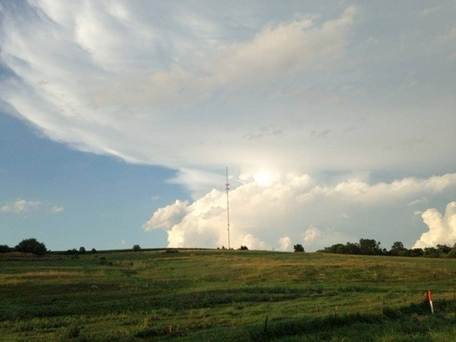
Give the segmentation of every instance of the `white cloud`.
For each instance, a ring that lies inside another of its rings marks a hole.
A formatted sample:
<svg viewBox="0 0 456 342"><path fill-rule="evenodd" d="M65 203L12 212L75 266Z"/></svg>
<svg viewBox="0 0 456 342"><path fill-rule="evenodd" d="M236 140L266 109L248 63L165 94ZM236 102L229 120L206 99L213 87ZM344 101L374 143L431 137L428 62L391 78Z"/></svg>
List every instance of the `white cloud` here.
<svg viewBox="0 0 456 342"><path fill-rule="evenodd" d="M215 71L217 79L224 83L236 80L252 80L259 81L278 77L282 78L289 73L301 68L306 67L310 69L328 67L332 62L343 54L347 44L347 34L354 23L354 17L356 13L356 8L352 6L345 10L337 20L329 20L320 26L316 26L311 19L306 17L287 23L281 23L275 26L267 26L250 41L236 44L222 50L214 65L211 65L211 72Z"/></svg>
<svg viewBox="0 0 456 342"><path fill-rule="evenodd" d="M56 214L63 212L64 208L60 206L53 206L46 202L23 200L25 199L18 199L13 202L9 202L0 207L0 212L6 213L17 214L35 212L40 211L38 212Z"/></svg>
<svg viewBox="0 0 456 342"><path fill-rule="evenodd" d="M41 205L41 203L37 201L28 201L21 199L19 199L13 202L10 202L2 206L0 209L1 212L10 213L20 213L35 209Z"/></svg>
<svg viewBox="0 0 456 342"><path fill-rule="evenodd" d="M304 237L306 249L315 250L338 242L356 241L360 238L373 238L388 244L406 237L405 244L410 244L420 228L413 219L417 206L428 204L419 200L425 196L430 199L443 192L447 193L456 190L456 173L425 179L407 178L389 183L380 183L372 184L347 176L348 180L329 185L320 184L306 175L291 175L276 177L269 186L261 185L253 180L247 181L230 191L230 236L233 247L246 245L251 249L270 249L278 241L280 250L288 250L293 240L297 243ZM214 190L192 203L176 201L176 203L157 210L144 226L144 230L163 229L168 233L168 243L170 247L206 247L227 246L228 237L227 228L226 194L223 190ZM337 239L350 239L343 241Z"/></svg>
<svg viewBox="0 0 456 342"><path fill-rule="evenodd" d="M0 85L1 99L48 136L81 150L117 156L131 162L166 166L180 171L176 180L190 189L196 199L215 186L216 178L209 175L229 164L250 175L260 172L311 173L327 170L397 170L436 167L455 152L453 145L442 143L433 137L449 135L455 119L452 114L453 102L435 94L413 106L390 101L375 102L378 93L357 92L355 99L344 89L353 89L374 76L357 69L371 60L361 51L356 51L355 37L364 43L371 34L381 41L376 31L359 37L366 9L350 6L337 12L316 13L306 7L276 18L277 8L251 7L251 13L235 6L231 9L239 29L233 29L234 23L226 18L217 6L206 6L200 11L182 5L157 5L110 1L60 4L36 0L18 16L12 6L4 6L0 38L2 63L16 75L3 79ZM424 123L431 111L434 117L432 126ZM403 117L404 112L413 112L413 118ZM414 141L420 139L420 144L402 143Z"/></svg>
<svg viewBox="0 0 456 342"><path fill-rule="evenodd" d="M52 206L51 209L50 208L52 214L56 214L60 213L64 211L64 208L60 206Z"/></svg>
<svg viewBox="0 0 456 342"><path fill-rule="evenodd" d="M312 226L306 230L304 234L304 242L312 244L311 243L316 240L321 236L322 232L317 228L313 226Z"/></svg>
<svg viewBox="0 0 456 342"><path fill-rule="evenodd" d="M415 242L414 248L436 247L439 244L453 246L456 242L456 202L453 201L447 204L444 215L443 215L435 208L428 209L421 214L423 221L428 228L428 231L422 234L420 238Z"/></svg>
<svg viewBox="0 0 456 342"><path fill-rule="evenodd" d="M292 242L290 238L291 237L286 236L284 237L280 237L279 240L279 251L290 251L290 249Z"/></svg>
<svg viewBox="0 0 456 342"><path fill-rule="evenodd" d="M220 104L214 103L214 93L223 93L237 98L235 87L250 87L252 82L261 89L259 82L271 81L288 76L294 77L296 71L331 67L335 59L343 56L356 9L350 6L337 18L316 23L306 18L266 25L253 38L247 37L243 40L205 46L206 53L200 57L197 52L205 41L190 29L194 22L180 22L179 32L188 31L187 42L177 41L193 48L182 50L173 44L170 36L168 50L162 50L153 38L142 37L143 32L161 32L164 28L156 27L153 20L144 22L143 13L154 15L150 8L143 9L125 4L82 3L78 5L54 6L47 1L38 1L34 4L44 12L38 16L29 9L30 23L19 23L14 15L7 15L3 26L2 45L2 60L18 77L5 83L2 89L2 99L9 104L20 114L53 139L67 143L78 149L118 156L130 162L158 164L179 169L183 176L191 176L192 172L203 172L208 165L225 165L227 160L238 165L247 165L255 158L259 158L264 141L260 146L254 142L247 144L239 138L257 129L257 118L249 124L243 104L239 102L224 128L223 107L230 98L222 99ZM176 53L186 62L176 63L171 53ZM232 130L239 122L243 126L240 133ZM168 58L165 64L154 64L164 57ZM172 26L167 36L173 34L177 28ZM55 21L43 20L44 13ZM244 153L238 154L239 146L244 146ZM190 184L190 179L184 179L185 185ZM259 112L252 115L261 116Z"/></svg>
<svg viewBox="0 0 456 342"><path fill-rule="evenodd" d="M268 244L253 235L249 233L244 235L237 238L233 247L233 245L230 247L238 248L241 246L246 246L250 249L257 250L269 250L272 248Z"/></svg>
<svg viewBox="0 0 456 342"><path fill-rule="evenodd" d="M161 229L170 229L175 225L180 223L187 213L188 202L184 201L176 200L174 204L167 206L156 211L149 221L145 224L143 228L147 231L158 228Z"/></svg>

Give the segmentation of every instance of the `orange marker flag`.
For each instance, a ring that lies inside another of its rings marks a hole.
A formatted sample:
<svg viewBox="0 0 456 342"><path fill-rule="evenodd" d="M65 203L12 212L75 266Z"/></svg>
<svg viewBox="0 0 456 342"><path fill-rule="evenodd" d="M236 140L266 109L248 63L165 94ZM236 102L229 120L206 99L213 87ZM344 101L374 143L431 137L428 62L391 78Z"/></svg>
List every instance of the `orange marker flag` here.
<svg viewBox="0 0 456 342"><path fill-rule="evenodd" d="M429 303L431 311L431 313L434 313L434 311L432 299L432 294L430 290L427 290L426 294L426 298Z"/></svg>

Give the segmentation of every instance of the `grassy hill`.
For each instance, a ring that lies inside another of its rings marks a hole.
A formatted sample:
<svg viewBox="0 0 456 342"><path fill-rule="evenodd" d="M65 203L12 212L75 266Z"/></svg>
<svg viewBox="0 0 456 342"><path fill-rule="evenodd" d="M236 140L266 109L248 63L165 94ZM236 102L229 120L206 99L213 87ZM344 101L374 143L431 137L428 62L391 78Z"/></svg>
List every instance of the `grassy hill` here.
<svg viewBox="0 0 456 342"><path fill-rule="evenodd" d="M214 250L181 250L170 253L165 250L99 253L76 256L52 255L33 257L13 253L0 255L0 330L4 341L129 341L160 340L191 341L342 341L433 341L452 340L456 333L456 259L407 258L379 256L358 256L309 253L292 253ZM435 313L431 314L424 294L429 289L433 291Z"/></svg>

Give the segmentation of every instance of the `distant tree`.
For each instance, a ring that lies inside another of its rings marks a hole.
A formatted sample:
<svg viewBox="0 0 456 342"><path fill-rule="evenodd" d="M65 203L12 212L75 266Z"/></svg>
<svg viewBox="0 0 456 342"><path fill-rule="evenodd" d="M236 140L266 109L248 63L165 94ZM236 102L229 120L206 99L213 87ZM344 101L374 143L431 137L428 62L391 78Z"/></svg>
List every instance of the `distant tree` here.
<svg viewBox="0 0 456 342"><path fill-rule="evenodd" d="M360 254L367 255L377 255L382 254L382 251L380 247L380 242L376 242L376 240L372 239L361 239L359 240Z"/></svg>
<svg viewBox="0 0 456 342"><path fill-rule="evenodd" d="M446 256L452 249L452 248L446 245L437 244L437 249L438 251L440 256Z"/></svg>
<svg viewBox="0 0 456 342"><path fill-rule="evenodd" d="M293 246L294 250L294 252L304 252L304 248L301 244L297 244Z"/></svg>
<svg viewBox="0 0 456 342"><path fill-rule="evenodd" d="M337 253L342 254L345 248L345 247L343 244L339 243L337 244L335 244L329 247L325 247L323 251L322 249L322 252L327 253Z"/></svg>
<svg viewBox="0 0 456 342"><path fill-rule="evenodd" d="M448 254L447 256L450 258L456 258L456 244L454 244L453 248L451 250Z"/></svg>
<svg viewBox="0 0 456 342"><path fill-rule="evenodd" d="M408 250L407 251L407 256L416 257L425 255L424 254L424 250L420 248L416 248Z"/></svg>
<svg viewBox="0 0 456 342"><path fill-rule="evenodd" d="M79 249L79 254L86 254L86 250L82 245Z"/></svg>
<svg viewBox="0 0 456 342"><path fill-rule="evenodd" d="M94 248L92 248L91 253L94 254L96 253L96 249Z"/></svg>
<svg viewBox="0 0 456 342"><path fill-rule="evenodd" d="M79 251L75 248L71 249L68 249L66 253L68 255L72 256L73 258L77 258L79 254Z"/></svg>
<svg viewBox="0 0 456 342"><path fill-rule="evenodd" d="M36 255L44 255L47 251L47 250L44 244L39 242L34 238L29 238L31 239L25 239L20 242L15 248L16 251L27 253L32 253Z"/></svg>
<svg viewBox="0 0 456 342"><path fill-rule="evenodd" d="M133 251L137 252L141 250L141 249L140 245L134 245L132 249Z"/></svg>
<svg viewBox="0 0 456 342"><path fill-rule="evenodd" d="M422 254L426 257L437 258L439 257L439 250L434 247L427 247L425 248L424 249L424 254Z"/></svg>
<svg viewBox="0 0 456 342"><path fill-rule="evenodd" d="M248 247L246 246L242 246L241 244L240 250L248 250Z"/></svg>
<svg viewBox="0 0 456 342"><path fill-rule="evenodd" d="M4 245L0 245L0 253L7 253L13 250L11 249L13 248L8 247L10 246Z"/></svg>
<svg viewBox="0 0 456 342"><path fill-rule="evenodd" d="M397 241L393 243L393 244L390 251L390 254L394 256L404 256L408 254L408 250L404 247L403 243L399 241Z"/></svg>
<svg viewBox="0 0 456 342"><path fill-rule="evenodd" d="M361 254L361 248L359 244L357 243L355 243L347 242L345 248L345 254Z"/></svg>

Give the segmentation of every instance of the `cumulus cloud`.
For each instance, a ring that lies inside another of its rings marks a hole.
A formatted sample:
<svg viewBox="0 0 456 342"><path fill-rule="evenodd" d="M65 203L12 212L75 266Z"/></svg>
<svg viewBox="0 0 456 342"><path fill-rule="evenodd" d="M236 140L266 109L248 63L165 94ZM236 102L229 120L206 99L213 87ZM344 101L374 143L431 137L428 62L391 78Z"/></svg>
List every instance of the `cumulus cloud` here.
<svg viewBox="0 0 456 342"><path fill-rule="evenodd" d="M304 234L304 242L307 243L311 243L317 239L321 236L321 231L317 228L313 226L312 226L306 230Z"/></svg>
<svg viewBox="0 0 456 342"><path fill-rule="evenodd" d="M290 237L286 236L284 237L280 237L279 240L279 251L289 251L291 247L292 242L291 241Z"/></svg>
<svg viewBox="0 0 456 342"><path fill-rule="evenodd" d="M271 249L288 250L294 240L297 244L303 239L305 247L310 250L321 248L338 242L355 241L362 237L372 238L389 243L398 240L402 233L405 237L412 231L417 231L420 227L412 222L416 209L426 204L418 200L425 196L431 198L437 194L454 190L456 186L456 173L427 179L407 178L389 183L378 183L374 184L349 177L345 180L331 185L323 185L306 175L291 174L285 177L276 177L267 185L254 179L245 182L230 192L230 231L232 246L246 245L251 249ZM191 203L178 201L174 204L158 209L144 226L144 230L163 229L168 233L168 245L175 247L189 247L202 246L206 247L227 246L228 237L227 228L226 192L214 189L205 196ZM402 221L397 219L397 215L403 215ZM277 245L271 244L275 240Z"/></svg>
<svg viewBox="0 0 456 342"><path fill-rule="evenodd" d="M456 242L456 202L453 201L447 204L444 215L442 215L437 209L433 208L428 209L421 214L423 221L428 228L428 231L422 234L420 238L415 242L414 248L436 247L439 244L453 246Z"/></svg>

